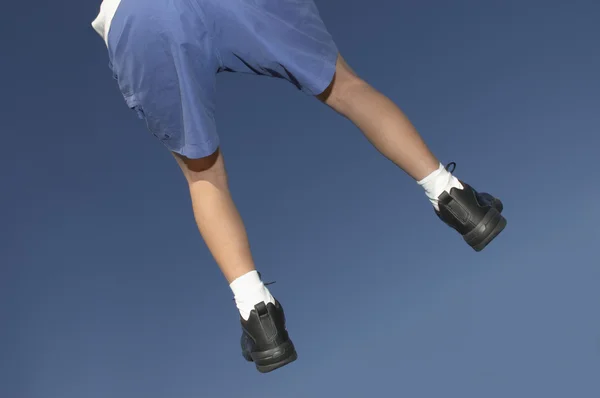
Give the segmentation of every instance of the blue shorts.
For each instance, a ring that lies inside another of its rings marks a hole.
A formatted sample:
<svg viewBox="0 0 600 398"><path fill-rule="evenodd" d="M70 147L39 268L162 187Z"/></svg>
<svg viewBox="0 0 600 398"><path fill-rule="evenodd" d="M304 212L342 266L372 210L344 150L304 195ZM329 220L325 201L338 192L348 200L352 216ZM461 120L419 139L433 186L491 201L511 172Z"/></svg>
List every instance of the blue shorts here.
<svg viewBox="0 0 600 398"><path fill-rule="evenodd" d="M240 72L286 79L308 95L317 95L323 92L331 82L335 71L338 50L320 17L313 0L122 0L114 16L107 38L110 66L129 107L136 110L139 116L145 120L149 130L170 150L190 158L202 158L215 152L219 145L215 116L216 74L220 72Z"/></svg>

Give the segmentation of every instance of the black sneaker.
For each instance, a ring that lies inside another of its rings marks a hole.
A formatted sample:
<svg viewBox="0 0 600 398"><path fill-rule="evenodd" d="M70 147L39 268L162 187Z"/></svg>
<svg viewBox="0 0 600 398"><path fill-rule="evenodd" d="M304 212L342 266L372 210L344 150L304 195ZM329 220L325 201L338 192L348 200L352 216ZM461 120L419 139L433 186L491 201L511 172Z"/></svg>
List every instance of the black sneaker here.
<svg viewBox="0 0 600 398"><path fill-rule="evenodd" d="M243 332L241 339L242 354L245 359L250 362L254 362L258 371L262 373L267 373L289 364L297 359L297 354L294 346L289 337L285 324L285 317L283 309L278 301L274 304L270 303L266 304L263 302L256 305L254 310L251 311L248 321L241 319L241 324Z"/></svg>
<svg viewBox="0 0 600 398"><path fill-rule="evenodd" d="M449 193L444 191L438 198L439 209L436 213L440 219L460 233L468 244L476 251L481 251L505 228L507 221L501 214L504 206L500 200L487 193L480 193L464 182L460 181L464 189L452 188ZM445 168L449 169L451 165L457 164L451 163Z"/></svg>

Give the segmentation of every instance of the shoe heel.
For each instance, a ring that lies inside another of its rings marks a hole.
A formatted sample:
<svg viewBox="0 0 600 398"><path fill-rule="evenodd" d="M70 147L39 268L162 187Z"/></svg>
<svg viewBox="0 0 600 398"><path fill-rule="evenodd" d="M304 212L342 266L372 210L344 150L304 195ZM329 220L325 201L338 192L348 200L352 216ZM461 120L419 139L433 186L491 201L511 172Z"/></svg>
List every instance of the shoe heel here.
<svg viewBox="0 0 600 398"><path fill-rule="evenodd" d="M492 208L477 226L474 230L464 236L464 240L477 252L481 251L495 238L503 231L508 221L502 216L498 210Z"/></svg>
<svg viewBox="0 0 600 398"><path fill-rule="evenodd" d="M272 349L266 351L253 353L251 355L257 369L261 373L268 373L295 361L297 358L297 353L291 340L288 341Z"/></svg>

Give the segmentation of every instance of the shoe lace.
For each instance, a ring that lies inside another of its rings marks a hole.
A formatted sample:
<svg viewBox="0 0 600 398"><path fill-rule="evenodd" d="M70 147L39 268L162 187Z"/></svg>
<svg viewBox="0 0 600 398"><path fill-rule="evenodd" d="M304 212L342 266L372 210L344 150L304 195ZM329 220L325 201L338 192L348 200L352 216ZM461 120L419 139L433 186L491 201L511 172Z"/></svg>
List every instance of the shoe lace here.
<svg viewBox="0 0 600 398"><path fill-rule="evenodd" d="M271 285L276 283L276 281L272 281L270 282L264 282L264 285L267 286ZM262 281L262 277L260 272L258 272L259 278L261 278Z"/></svg>
<svg viewBox="0 0 600 398"><path fill-rule="evenodd" d="M269 282L263 282L265 286L268 286L276 283L276 281L273 281ZM262 273L258 272L258 275L261 280L262 280L261 274ZM231 299L234 301L235 301L235 298Z"/></svg>
<svg viewBox="0 0 600 398"><path fill-rule="evenodd" d="M448 172L453 173L456 167L456 163L454 162L449 162L445 167ZM449 169L452 168L452 170Z"/></svg>

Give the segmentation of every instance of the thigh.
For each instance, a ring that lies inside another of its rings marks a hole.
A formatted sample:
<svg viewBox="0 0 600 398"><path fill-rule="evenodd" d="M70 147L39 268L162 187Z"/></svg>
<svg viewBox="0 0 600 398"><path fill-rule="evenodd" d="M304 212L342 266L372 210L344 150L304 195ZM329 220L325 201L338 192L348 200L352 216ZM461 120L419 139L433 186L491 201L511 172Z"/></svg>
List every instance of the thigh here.
<svg viewBox="0 0 600 398"><path fill-rule="evenodd" d="M139 116L146 121L148 129L170 150L190 158L199 158L207 156L214 152L218 146L218 139L214 117L215 97L215 78L218 63L210 37L201 17L196 9L189 6L187 1L157 0L123 0L113 19L108 37L108 43L111 66L122 93L129 107L136 110Z"/></svg>
<svg viewBox="0 0 600 398"><path fill-rule="evenodd" d="M238 72L269 76L286 79L299 89L310 95L318 95L329 85L334 75L338 50L334 41L326 27L313 0L223 0L216 2L212 2L216 21L215 39L219 52L222 71Z"/></svg>

